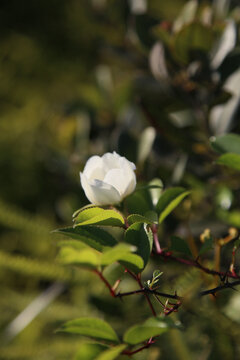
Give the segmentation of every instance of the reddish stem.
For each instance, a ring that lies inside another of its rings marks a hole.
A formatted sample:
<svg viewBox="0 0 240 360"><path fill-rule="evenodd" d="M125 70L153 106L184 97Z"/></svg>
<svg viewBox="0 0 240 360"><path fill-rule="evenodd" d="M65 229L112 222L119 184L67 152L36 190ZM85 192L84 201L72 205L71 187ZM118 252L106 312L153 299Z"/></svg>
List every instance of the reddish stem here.
<svg viewBox="0 0 240 360"><path fill-rule="evenodd" d="M136 275L133 273L128 269L126 269L126 273L127 272L138 282L140 289L141 290L134 293L143 293L148 303L153 315L154 316L156 317L157 316L153 306L150 299L149 300L149 296L147 295L145 290L143 291L144 288L141 281L141 274ZM122 296L120 295L119 295L118 296ZM114 295L116 296L118 295Z"/></svg>
<svg viewBox="0 0 240 360"><path fill-rule="evenodd" d="M182 263L186 265L196 267L208 274L213 275L217 275L221 278L229 277L230 278L240 279L240 276L235 273L231 273L230 271L226 272L216 271L217 270L212 270L201 265L198 261L194 260L191 260L173 256L171 252L167 252L161 251L162 252L157 254L167 259L170 259L174 261Z"/></svg>
<svg viewBox="0 0 240 360"><path fill-rule="evenodd" d="M153 343L154 345L154 341L153 338L150 338L147 343L148 344L146 344L139 348L133 351L126 350L122 352L122 354L130 356L135 354L143 350L149 348Z"/></svg>
<svg viewBox="0 0 240 360"><path fill-rule="evenodd" d="M157 254L161 254L162 251L161 248L159 241L157 232L158 230L156 225L154 225L152 226L153 238L154 242L156 251Z"/></svg>
<svg viewBox="0 0 240 360"><path fill-rule="evenodd" d="M104 283L109 290L112 297L116 297L115 291L112 288L110 284L100 271L96 270L93 270L95 274L96 273Z"/></svg>
<svg viewBox="0 0 240 360"><path fill-rule="evenodd" d="M148 303L154 317L158 316L157 315L153 306L149 297L146 293L145 291L144 294L144 295ZM138 278L137 276L137 281L141 289L143 288L143 287L140 276L142 275L139 274Z"/></svg>

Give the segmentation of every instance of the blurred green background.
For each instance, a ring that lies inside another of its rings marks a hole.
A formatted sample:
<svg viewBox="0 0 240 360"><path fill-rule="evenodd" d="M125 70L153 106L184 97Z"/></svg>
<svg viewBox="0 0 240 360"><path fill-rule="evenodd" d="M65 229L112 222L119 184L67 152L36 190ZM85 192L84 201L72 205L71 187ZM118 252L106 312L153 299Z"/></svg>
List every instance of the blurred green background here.
<svg viewBox="0 0 240 360"><path fill-rule="evenodd" d="M59 325L70 319L91 314L109 319L119 332L136 321L140 321L148 312L140 298L132 299L121 304L110 299L106 291L92 274L61 266L56 260L58 237L51 234L51 230L71 223L72 212L88 203L79 184L79 173L90 155L116 151L136 163L139 182L147 182L156 177L161 178L165 186L180 185L193 190L192 200L185 201L181 209L170 216L162 230L165 246L174 231L188 237L190 232L197 239L207 226L218 236L226 235L229 225L240 227L239 175L215 165L216 154L211 148L209 138L229 132L239 133L240 63L239 30L240 6L238 1L217 0L213 1L105 0L21 0L0 0L0 168L1 179L0 194L0 274L1 288L0 303L0 359L72 359L82 340L77 337L53 333ZM185 310L179 315L186 328L183 334L164 335L148 353L136 355L137 359L238 359L240 355L239 341L240 329L240 295L227 291L214 302L209 298ZM164 265L166 288L188 291L194 283L198 284L200 274L177 265ZM29 320L26 314L17 322L16 317L32 304ZM222 266L227 266L231 255L225 251ZM131 311L132 307L141 309L141 313Z"/></svg>

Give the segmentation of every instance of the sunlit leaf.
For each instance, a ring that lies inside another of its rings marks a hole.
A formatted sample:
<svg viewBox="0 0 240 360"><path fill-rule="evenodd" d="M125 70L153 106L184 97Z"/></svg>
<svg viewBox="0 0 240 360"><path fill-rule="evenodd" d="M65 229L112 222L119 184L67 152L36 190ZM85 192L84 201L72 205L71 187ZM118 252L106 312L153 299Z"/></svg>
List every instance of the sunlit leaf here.
<svg viewBox="0 0 240 360"><path fill-rule="evenodd" d="M240 156L240 135L231 133L230 133L216 137L212 137L210 140L211 145L213 149L217 152L221 154L228 153L232 153L239 154Z"/></svg>
<svg viewBox="0 0 240 360"><path fill-rule="evenodd" d="M113 360L117 358L127 346L126 344L123 344L116 346L106 350L99 355L97 356L95 360Z"/></svg>
<svg viewBox="0 0 240 360"><path fill-rule="evenodd" d="M144 265L144 263L141 257L135 254L131 253L131 247L130 247L126 244L119 244L113 248L104 252L102 256L101 264L104 265L109 265L117 261L131 270L136 273L138 273L143 269Z"/></svg>
<svg viewBox="0 0 240 360"><path fill-rule="evenodd" d="M240 171L240 155L238 154L231 153L227 153L222 155L217 159L217 163L220 165L223 165L228 167L237 171Z"/></svg>
<svg viewBox="0 0 240 360"><path fill-rule="evenodd" d="M174 188L171 188L165 191L160 198L156 206L156 211L158 212L159 216L159 223L161 223L180 203L190 192L185 190L185 189L178 187Z"/></svg>
<svg viewBox="0 0 240 360"><path fill-rule="evenodd" d="M80 319L76 319L69 321L62 325L62 327L57 331L61 331L81 335L100 340L104 341L108 341L114 343L118 343L119 341L117 335L110 325L106 322L100 319L96 318L78 318Z"/></svg>
<svg viewBox="0 0 240 360"><path fill-rule="evenodd" d="M124 341L125 342L131 345L135 345L143 342L151 338L152 337L158 336L164 333L170 329L170 328L174 328L178 327L178 326L174 324L175 323L167 318L159 317L154 317L156 318L151 318L141 325L136 325L127 330L123 337Z"/></svg>
<svg viewBox="0 0 240 360"><path fill-rule="evenodd" d="M98 254L95 250L88 248L89 249L78 250L71 247L63 247L60 251L58 257L59 261L63 263L64 264L70 264L81 265L82 267L91 268L96 268L99 264L99 252Z"/></svg>
<svg viewBox="0 0 240 360"><path fill-rule="evenodd" d="M76 227L77 226L95 225L110 226L120 226L121 228L125 224L123 216L118 211L111 209L112 210L108 210L97 207L89 207L80 212L74 219Z"/></svg>
<svg viewBox="0 0 240 360"><path fill-rule="evenodd" d="M74 358L74 360L96 360L96 357L108 348L108 347L102 344L94 343L84 343L82 344L81 344L80 348Z"/></svg>

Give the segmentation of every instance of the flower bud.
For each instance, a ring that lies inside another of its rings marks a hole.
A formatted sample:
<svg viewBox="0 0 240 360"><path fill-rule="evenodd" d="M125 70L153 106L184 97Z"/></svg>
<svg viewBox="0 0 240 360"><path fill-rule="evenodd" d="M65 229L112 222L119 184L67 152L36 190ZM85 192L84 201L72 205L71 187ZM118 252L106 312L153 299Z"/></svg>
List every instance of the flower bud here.
<svg viewBox="0 0 240 360"><path fill-rule="evenodd" d="M119 203L128 195L133 192L136 186L136 177L134 171L136 168L135 164L129 161L124 157L122 157L115 152L104 154L102 157L98 156L92 156L87 162L82 173L80 171L80 176L81 184L86 196L91 203L97 205L107 205Z"/></svg>

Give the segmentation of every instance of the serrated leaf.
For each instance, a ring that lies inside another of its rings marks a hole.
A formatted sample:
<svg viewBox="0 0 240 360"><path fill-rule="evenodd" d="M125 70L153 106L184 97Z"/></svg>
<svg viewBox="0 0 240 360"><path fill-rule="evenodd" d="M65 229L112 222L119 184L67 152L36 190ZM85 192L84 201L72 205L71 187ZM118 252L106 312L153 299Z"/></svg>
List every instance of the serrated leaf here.
<svg viewBox="0 0 240 360"><path fill-rule="evenodd" d="M102 229L96 227L88 226L85 226L81 227L69 227L56 230L54 231L60 233L74 239L78 240L99 251L103 251L106 248L116 246L117 242L108 232Z"/></svg>
<svg viewBox="0 0 240 360"><path fill-rule="evenodd" d="M95 343L84 343L82 344L81 344L80 348L77 352L74 358L74 360L96 360L96 357L108 348L106 345Z"/></svg>
<svg viewBox="0 0 240 360"><path fill-rule="evenodd" d="M240 135L232 133L227 134L216 137L213 137L210 139L211 147L217 152L221 154L228 153L232 153L239 154L240 156Z"/></svg>
<svg viewBox="0 0 240 360"><path fill-rule="evenodd" d="M125 342L131 345L136 345L141 343L151 338L152 337L158 336L164 333L170 329L171 328L177 327L173 322L169 322L168 318L156 317L154 318L149 318L144 324L140 325L136 325L127 330L123 338L124 342Z"/></svg>
<svg viewBox="0 0 240 360"><path fill-rule="evenodd" d="M108 349L103 352L98 356L97 356L95 360L113 360L117 358L127 346L126 344L123 344L116 346L112 348Z"/></svg>
<svg viewBox="0 0 240 360"><path fill-rule="evenodd" d="M213 249L214 242L212 237L208 237L210 238L207 238L201 247L200 252L199 250L199 255L202 255L207 252Z"/></svg>
<svg viewBox="0 0 240 360"><path fill-rule="evenodd" d="M96 205L92 204L88 204L86 205L81 208L77 210L73 213L72 218L75 219L80 213L81 212L89 208L99 207Z"/></svg>
<svg viewBox="0 0 240 360"><path fill-rule="evenodd" d="M156 211L158 212L159 216L159 223L162 223L165 218L175 209L186 196L190 194L190 191L186 191L184 188L176 187L175 188L171 188L165 191L160 198L156 206Z"/></svg>
<svg viewBox="0 0 240 360"><path fill-rule="evenodd" d="M123 216L118 211L111 209L104 209L97 207L89 207L80 212L74 219L76 227L77 226L95 225L110 226L117 226L123 227L125 223Z"/></svg>
<svg viewBox="0 0 240 360"><path fill-rule="evenodd" d="M95 318L78 318L80 319L76 319L69 321L62 326L58 331L66 332L85 336L99 340L106 341L113 343L119 343L119 339L118 339L117 335L113 329L108 323L101 319Z"/></svg>
<svg viewBox="0 0 240 360"><path fill-rule="evenodd" d="M144 268L147 264L152 250L153 238L153 237L151 229L147 230L146 224L143 224L138 222L133 224L126 230L125 235L125 241L129 244L136 246L137 250L136 253L143 259L144 263Z"/></svg>
<svg viewBox="0 0 240 360"><path fill-rule="evenodd" d="M109 265L117 261L118 262L131 270L136 273L138 273L143 269L144 265L143 261L141 257L135 254L131 253L130 247L126 245L122 244L120 244L111 249L104 252L101 260L101 264L104 265Z"/></svg>
<svg viewBox="0 0 240 360"><path fill-rule="evenodd" d="M172 251L179 252L188 256L188 257L192 257L192 254L190 249L188 245L185 241L185 240L177 236L172 236L171 239L171 246L170 250Z"/></svg>
<svg viewBox="0 0 240 360"><path fill-rule="evenodd" d="M63 247L60 251L58 255L58 260L62 263L66 265L67 264L81 265L82 267L91 268L95 268L99 266L99 260L100 262L99 254L94 250L89 248L81 250L78 250L71 247Z"/></svg>
<svg viewBox="0 0 240 360"><path fill-rule="evenodd" d="M132 214L128 216L127 221L129 225L133 225L131 224L138 222L142 223L153 224L154 222L148 218L144 216L137 214Z"/></svg>
<svg viewBox="0 0 240 360"><path fill-rule="evenodd" d="M217 159L217 164L223 165L228 167L237 171L240 171L240 155L238 154L231 153L227 153L222 155Z"/></svg>

